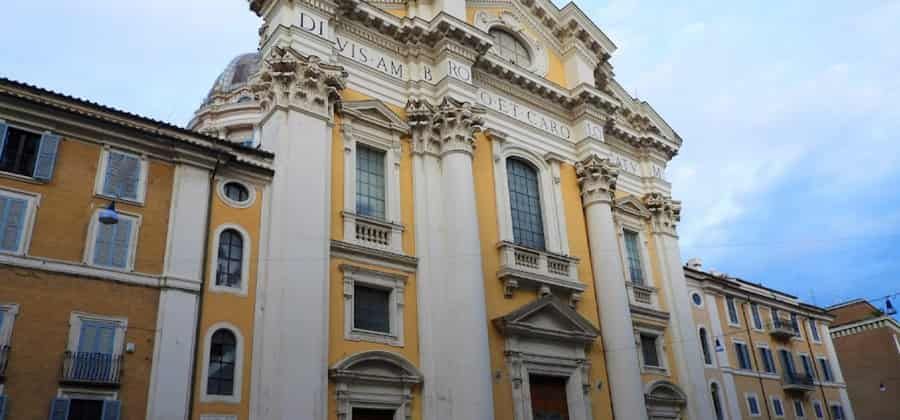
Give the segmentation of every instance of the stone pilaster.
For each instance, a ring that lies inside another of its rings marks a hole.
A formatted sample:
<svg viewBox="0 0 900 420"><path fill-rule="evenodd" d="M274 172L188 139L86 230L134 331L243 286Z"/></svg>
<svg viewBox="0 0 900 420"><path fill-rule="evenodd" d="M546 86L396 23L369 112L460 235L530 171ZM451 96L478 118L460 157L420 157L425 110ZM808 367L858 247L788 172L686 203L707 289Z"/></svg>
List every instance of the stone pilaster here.
<svg viewBox="0 0 900 420"><path fill-rule="evenodd" d="M597 300L606 353L611 395L616 418L647 420L647 415L639 361L635 341L628 295L625 282L623 266L618 244L618 235L613 218L612 203L619 171L619 166L608 159L592 155L576 164L576 173L581 190L586 219Z"/></svg>
<svg viewBox="0 0 900 420"><path fill-rule="evenodd" d="M669 326L670 333L675 337L697 337L697 331L693 321L688 291L682 265L677 233L677 225L680 221L681 203L660 193L648 193L643 198L643 202L650 212L657 257L660 261L661 281L660 290L665 294L670 315ZM714 418L713 408L706 381L703 362L697 355L702 354L698 339L673 340L670 345L681 382L681 386L687 397L687 418L698 419Z"/></svg>
<svg viewBox="0 0 900 420"><path fill-rule="evenodd" d="M440 420L493 418L492 391L483 275L473 173L474 136L481 128L481 110L470 104L446 98L438 106L432 106L423 101L410 101L406 109L413 135L413 175L415 195L416 238L419 261L418 289L421 363L425 379L423 383L424 418ZM467 357L449 357L455 354L465 354Z"/></svg>

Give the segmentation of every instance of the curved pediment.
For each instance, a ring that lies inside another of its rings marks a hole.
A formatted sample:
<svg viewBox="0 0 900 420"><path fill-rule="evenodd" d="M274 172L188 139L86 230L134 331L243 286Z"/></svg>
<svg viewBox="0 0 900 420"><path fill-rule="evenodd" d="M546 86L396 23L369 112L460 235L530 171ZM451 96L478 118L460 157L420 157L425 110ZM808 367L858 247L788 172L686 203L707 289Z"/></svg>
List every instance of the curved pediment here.
<svg viewBox="0 0 900 420"><path fill-rule="evenodd" d="M517 335L568 341L573 341L589 343L594 341L599 334L599 330L588 320L567 305L560 302L550 294L492 321L504 335Z"/></svg>
<svg viewBox="0 0 900 420"><path fill-rule="evenodd" d="M367 351L350 356L336 363L330 370L330 377L339 379L346 378L376 382L397 383L421 383L423 376L420 371L411 363L399 354L383 351Z"/></svg>
<svg viewBox="0 0 900 420"><path fill-rule="evenodd" d="M661 380L647 384L645 392L645 399L649 402L656 404L675 405L680 406L686 403L687 397L685 393L675 384L669 381Z"/></svg>

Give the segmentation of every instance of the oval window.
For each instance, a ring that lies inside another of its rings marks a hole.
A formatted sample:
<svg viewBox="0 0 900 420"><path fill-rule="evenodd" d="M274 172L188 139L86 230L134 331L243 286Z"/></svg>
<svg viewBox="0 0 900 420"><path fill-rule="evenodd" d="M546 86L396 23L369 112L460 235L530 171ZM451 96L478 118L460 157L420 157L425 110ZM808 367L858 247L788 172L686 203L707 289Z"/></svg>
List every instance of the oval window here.
<svg viewBox="0 0 900 420"><path fill-rule="evenodd" d="M250 194L248 188L242 184L232 181L225 184L223 188L225 196L229 199L235 202L239 203L243 203L249 200Z"/></svg>
<svg viewBox="0 0 900 420"><path fill-rule="evenodd" d="M702 298L700 294L695 292L693 294L692 292L691 298L693 302L696 306L701 306L702 304Z"/></svg>

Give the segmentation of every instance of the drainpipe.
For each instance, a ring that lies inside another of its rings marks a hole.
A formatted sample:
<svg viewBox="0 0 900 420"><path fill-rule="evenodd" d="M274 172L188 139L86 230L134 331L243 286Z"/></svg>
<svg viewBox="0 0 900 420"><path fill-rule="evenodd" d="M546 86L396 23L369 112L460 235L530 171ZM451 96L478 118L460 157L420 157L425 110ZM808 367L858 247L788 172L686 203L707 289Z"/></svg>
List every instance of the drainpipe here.
<svg viewBox="0 0 900 420"><path fill-rule="evenodd" d="M201 286L200 293L198 297L198 310L195 328L195 354L192 359L191 372L191 379L188 397L189 403L187 420L193 419L194 405L194 397L197 380L196 367L199 356L199 349L202 348L201 337L202 328L201 324L203 312L203 305L204 301L203 296L207 286L208 267L210 241L212 204L215 192L215 177L222 161L222 151L216 154L216 161L209 178L209 191L207 199L207 207L206 226L204 242L203 259L201 269Z"/></svg>
<svg viewBox="0 0 900 420"><path fill-rule="evenodd" d="M747 317L747 304L743 304L741 307L741 313L744 319L745 330L747 334L750 345L749 352L757 369L760 366L756 356L756 348L752 337L752 333L750 329L749 319ZM754 370L755 375L758 379L763 399L763 405L765 406L768 418L773 419L769 404L769 399L764 386L763 380L758 371ZM745 296L747 302L751 301L749 295ZM782 408L784 411L784 406L782 401Z"/></svg>

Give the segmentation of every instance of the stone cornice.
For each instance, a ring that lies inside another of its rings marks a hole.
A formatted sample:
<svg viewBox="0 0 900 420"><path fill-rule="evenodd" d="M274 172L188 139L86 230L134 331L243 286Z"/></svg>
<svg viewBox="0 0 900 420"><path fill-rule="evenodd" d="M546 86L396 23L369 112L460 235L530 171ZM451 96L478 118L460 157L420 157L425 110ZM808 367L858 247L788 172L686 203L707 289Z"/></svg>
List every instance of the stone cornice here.
<svg viewBox="0 0 900 420"><path fill-rule="evenodd" d="M888 316L882 316L880 317L874 318L843 325L831 327L830 331L832 338L854 335L865 331L883 328L887 328L892 330L896 333L900 334L900 323Z"/></svg>
<svg viewBox="0 0 900 420"><path fill-rule="evenodd" d="M579 185L581 189L583 206L586 207L599 202L612 203L620 168L619 164L612 161L606 158L601 158L597 155L593 154L588 157L576 163L575 168Z"/></svg>

